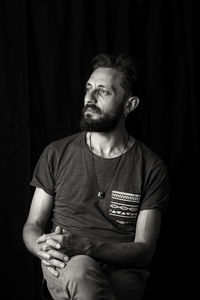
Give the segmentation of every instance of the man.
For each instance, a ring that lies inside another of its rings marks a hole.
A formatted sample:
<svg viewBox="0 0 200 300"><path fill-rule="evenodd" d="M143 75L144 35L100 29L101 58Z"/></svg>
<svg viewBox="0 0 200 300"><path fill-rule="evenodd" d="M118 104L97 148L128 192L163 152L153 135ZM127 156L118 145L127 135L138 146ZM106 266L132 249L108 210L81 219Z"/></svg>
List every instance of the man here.
<svg viewBox="0 0 200 300"><path fill-rule="evenodd" d="M58 300L69 299L100 300L104 299L129 300L140 300L145 290L145 281L149 274L148 268L155 250L161 223L161 213L165 210L168 197L168 184L166 168L161 159L142 143L128 134L125 127L126 116L138 106L140 100L134 95L137 81L135 64L127 57L122 55L117 56L99 55L93 59L93 71L87 83L82 117L80 125L83 132L56 141L47 146L41 156L36 166L31 184L36 187L27 221L24 226L23 235L24 241L28 249L42 261L43 274L52 298ZM51 214L52 228L51 233L45 233L46 224Z"/></svg>

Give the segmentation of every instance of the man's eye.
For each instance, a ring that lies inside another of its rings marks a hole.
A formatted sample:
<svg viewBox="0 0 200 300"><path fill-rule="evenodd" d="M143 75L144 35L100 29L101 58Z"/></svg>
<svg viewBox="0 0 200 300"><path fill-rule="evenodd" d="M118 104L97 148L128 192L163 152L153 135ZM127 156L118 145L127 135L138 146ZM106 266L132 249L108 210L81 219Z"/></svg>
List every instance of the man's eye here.
<svg viewBox="0 0 200 300"><path fill-rule="evenodd" d="M103 95L108 95L110 93L106 90L100 89L98 90L98 94Z"/></svg>

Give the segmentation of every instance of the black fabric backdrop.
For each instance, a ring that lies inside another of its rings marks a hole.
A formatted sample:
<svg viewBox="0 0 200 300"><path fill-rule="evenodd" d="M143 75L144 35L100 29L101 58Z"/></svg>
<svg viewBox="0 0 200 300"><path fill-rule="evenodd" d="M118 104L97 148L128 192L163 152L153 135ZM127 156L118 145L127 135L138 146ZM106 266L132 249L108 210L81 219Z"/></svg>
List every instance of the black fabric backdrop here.
<svg viewBox="0 0 200 300"><path fill-rule="evenodd" d="M0 2L0 48L1 138L1 226L1 281L2 285L1 293L7 293L0 299L40 299L40 289L41 275L38 261L25 248L22 241L22 228L27 217L33 191L29 184L37 159L46 145L54 140L79 131L80 112L83 104L84 86L90 72L90 62L93 56L101 52L131 54L140 61L141 71L139 92L140 106L128 119L127 128L130 133L144 142L162 157L168 167L171 181L171 193L168 212L163 221L163 225L147 291L148 299L167 299L173 296L179 298L181 292L186 292L185 287L190 275L188 267L191 262L191 253L188 255L193 210L196 209L197 199L196 192L198 188L197 171L199 161L197 121L198 116L197 103L199 89L197 85L197 27L196 8L193 1L175 1L113 0L85 1L71 0L65 1L5 0Z"/></svg>

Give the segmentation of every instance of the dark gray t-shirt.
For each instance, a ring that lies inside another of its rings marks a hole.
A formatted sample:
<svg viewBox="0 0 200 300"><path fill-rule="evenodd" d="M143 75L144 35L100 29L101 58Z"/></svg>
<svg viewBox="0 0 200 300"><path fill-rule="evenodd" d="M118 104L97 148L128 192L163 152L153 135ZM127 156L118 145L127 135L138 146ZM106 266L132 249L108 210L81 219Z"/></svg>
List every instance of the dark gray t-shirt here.
<svg viewBox="0 0 200 300"><path fill-rule="evenodd" d="M112 177L112 180L106 193L105 198L101 199L97 197L98 192L97 189L93 164L92 159L92 154L85 141L86 132L82 132L53 142L46 147L40 157L35 168L32 180L30 184L36 187L41 187L49 194L55 197L52 217L53 227L60 225L64 228L82 236L103 240L129 242L134 240L136 222L139 211L147 209L158 208L162 210L166 210L169 191L169 185L166 167L160 158L142 143L136 140L131 149L122 155L115 173L114 171L118 158L107 159L94 155L97 178L100 190L106 187Z"/></svg>

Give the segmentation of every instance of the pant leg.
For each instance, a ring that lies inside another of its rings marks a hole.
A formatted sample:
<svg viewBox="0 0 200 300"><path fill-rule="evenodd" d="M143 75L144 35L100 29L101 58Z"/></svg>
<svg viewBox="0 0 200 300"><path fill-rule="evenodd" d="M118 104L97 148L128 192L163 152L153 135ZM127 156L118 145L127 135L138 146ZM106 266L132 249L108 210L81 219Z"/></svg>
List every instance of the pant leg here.
<svg viewBox="0 0 200 300"><path fill-rule="evenodd" d="M103 273L104 273L117 300L138 300L142 299L146 286L146 279L147 279L149 275L149 271L145 270L135 269L131 269L117 268L113 266L104 265L102 268Z"/></svg>
<svg viewBox="0 0 200 300"><path fill-rule="evenodd" d="M45 266L42 266L43 270L43 274L46 281L50 293L54 300L67 300L71 299L76 300L115 300L114 296L111 290L108 282L106 278L102 272L100 267L98 263L93 259L88 256L84 255L78 255L73 257L72 257L63 269L59 269L60 274L58 278L54 277L48 270Z"/></svg>

